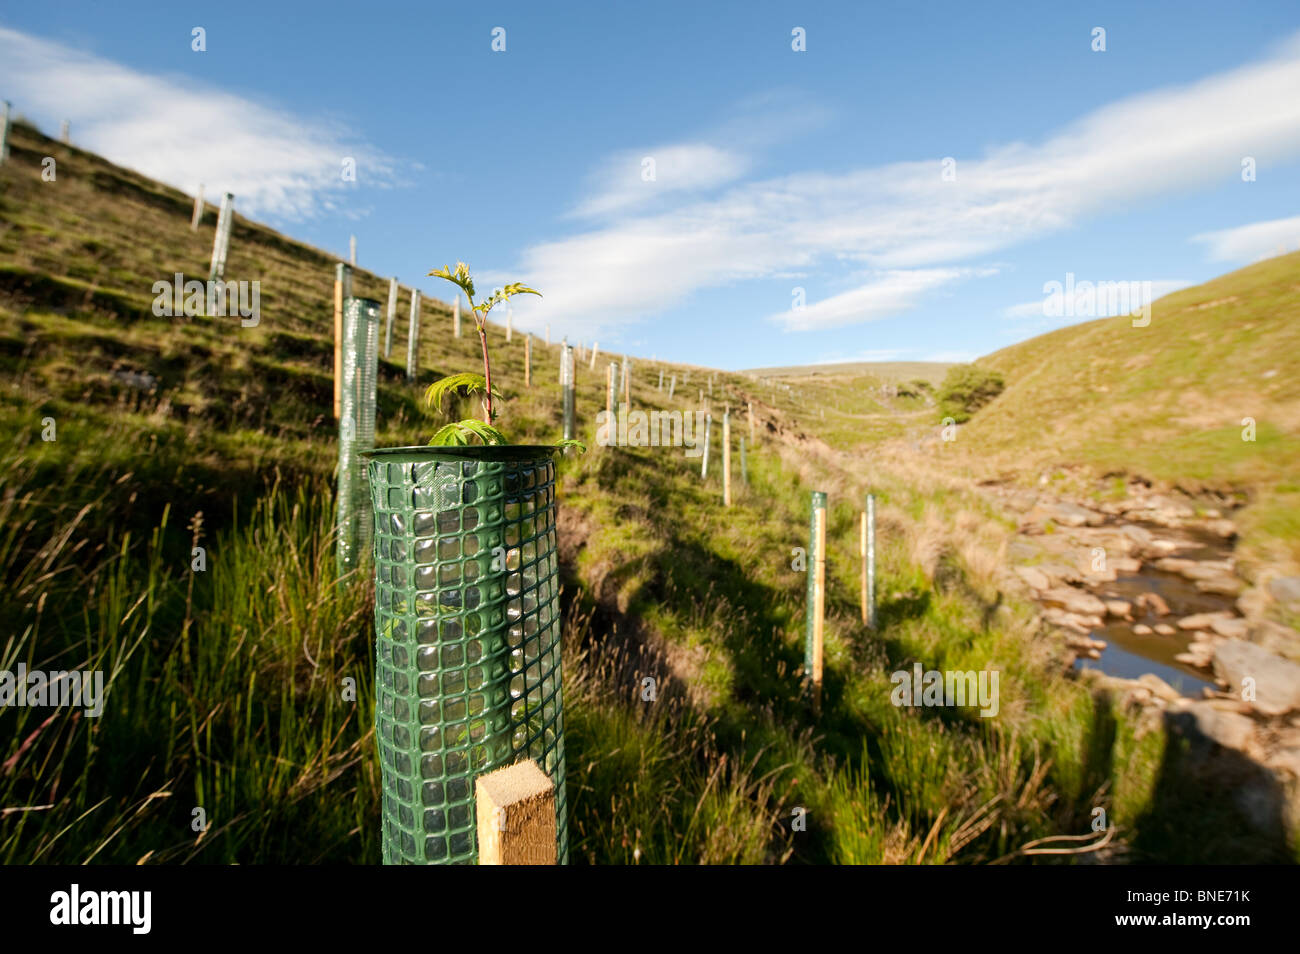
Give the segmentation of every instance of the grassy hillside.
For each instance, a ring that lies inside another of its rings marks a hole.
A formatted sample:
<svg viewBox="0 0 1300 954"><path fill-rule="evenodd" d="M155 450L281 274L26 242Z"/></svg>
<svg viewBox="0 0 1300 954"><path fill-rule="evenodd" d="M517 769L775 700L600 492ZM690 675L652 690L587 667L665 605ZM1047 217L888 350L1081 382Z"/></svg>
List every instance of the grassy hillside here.
<svg viewBox="0 0 1300 954"><path fill-rule="evenodd" d="M237 217L227 277L262 281L262 323L152 316L151 284L178 271L205 279L213 216L193 235L188 197L19 125L0 177L0 552L1 669L90 667L112 674L108 710L96 721L70 710L0 710L0 862L377 862L378 766L373 745L373 588L365 574L333 579L332 257ZM559 493L571 854L577 862L980 862L1022 860L1026 842L1054 834L1087 834L1093 808L1104 805L1120 833L1109 857L1142 860L1279 860L1292 856L1281 831L1252 836L1235 806L1185 782L1186 753L1161 730L1061 674L1058 643L1043 636L1034 609L1007 595L1000 562L1007 526L940 468L919 468L877 444L927 408L810 384L804 394L758 387L749 376L715 373L712 409L756 403L758 442L749 446L749 482L724 511L716 467L701 482L698 461L666 448L598 449L560 462ZM418 385L404 381L406 294L389 361L380 361L378 445L416 444L465 408L426 416L419 389L446 372L476 367L477 343L451 337L448 316L426 300ZM791 547L806 545L810 490L830 492L825 709L815 718L800 687L805 577L791 568ZM523 387L523 342L493 327L494 368L504 394L503 429L520 442L559 437L558 349L535 341L533 386ZM904 709L890 704L889 673L920 663L927 668L1000 669L1000 716L983 720L968 709ZM856 511L868 485L880 496L880 628L870 632L858 619ZM674 408L692 409L709 381L702 370L636 361L633 398L640 407L669 407L657 373L679 376ZM604 374L580 367L577 413L587 439L604 399ZM356 291L383 299L387 281L359 270ZM637 690L645 674L660 678L658 701L648 705ZM58 181L41 182L40 159L57 157ZM207 547L208 570L192 571L192 546ZM807 831L791 827L795 807L808 809ZM57 441L41 440L46 417L57 422ZM361 687L354 701L342 695L345 678Z"/></svg>
<svg viewBox="0 0 1300 954"><path fill-rule="evenodd" d="M1239 493L1249 504L1243 515L1245 555L1261 562L1300 562L1300 253L1270 259L1155 301L1149 326L1136 329L1127 315L1070 326L999 351L979 361L1004 373L1007 390L963 429L960 444L990 469L1008 468L1033 476L1061 464L1086 464L1094 474L1125 473L1193 491L1208 489ZM1255 422L1255 441L1242 440L1245 418Z"/></svg>

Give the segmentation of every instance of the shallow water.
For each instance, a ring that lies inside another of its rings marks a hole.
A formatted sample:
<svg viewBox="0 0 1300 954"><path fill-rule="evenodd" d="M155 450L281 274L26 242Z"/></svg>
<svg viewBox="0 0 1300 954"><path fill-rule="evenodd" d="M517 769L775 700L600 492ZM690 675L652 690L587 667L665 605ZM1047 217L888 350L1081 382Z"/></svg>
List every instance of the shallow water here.
<svg viewBox="0 0 1300 954"><path fill-rule="evenodd" d="M1184 695L1200 698L1203 687L1214 686L1210 673L1176 661L1175 656L1186 651L1191 641L1190 634L1180 631L1170 637L1157 634L1139 635L1133 632L1133 626L1142 622L1152 627L1161 622L1176 626L1178 619L1192 614L1233 610L1233 598L1200 592L1192 582L1178 575L1156 570L1145 562L1138 574L1120 576L1116 581L1095 587L1091 591L1103 599L1116 596L1133 602L1141 593L1156 592L1167 602L1171 611L1169 615L1161 617L1136 608L1132 622L1108 619L1107 624L1092 631L1091 637L1108 643L1099 660L1080 657L1075 664L1076 668L1096 669L1113 676L1134 679L1145 673L1154 673ZM1181 546L1169 556L1201 560L1220 560L1231 556L1231 547L1221 540L1203 532L1139 524L1152 531L1157 537L1178 542Z"/></svg>

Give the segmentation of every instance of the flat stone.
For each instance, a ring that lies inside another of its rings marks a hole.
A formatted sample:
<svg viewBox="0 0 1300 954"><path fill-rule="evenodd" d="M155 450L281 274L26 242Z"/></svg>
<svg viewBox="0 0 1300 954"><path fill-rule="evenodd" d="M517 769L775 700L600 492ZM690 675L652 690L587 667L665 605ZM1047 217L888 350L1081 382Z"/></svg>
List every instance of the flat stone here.
<svg viewBox="0 0 1300 954"><path fill-rule="evenodd" d="M1198 591L1210 594L1234 597L1240 593L1244 584L1239 578L1229 575L1224 575L1203 579L1197 579L1194 585Z"/></svg>
<svg viewBox="0 0 1300 954"><path fill-rule="evenodd" d="M1154 566L1157 570L1170 573L1182 575L1185 571L1190 569L1196 565L1196 561L1184 558L1172 557L1164 557L1155 561Z"/></svg>
<svg viewBox="0 0 1300 954"><path fill-rule="evenodd" d="M1255 731L1255 724L1251 718L1243 714L1221 710L1207 702L1198 701L1192 703L1187 709L1196 728L1203 736L1226 748L1241 750L1247 746Z"/></svg>
<svg viewBox="0 0 1300 954"><path fill-rule="evenodd" d="M1289 577L1278 577L1271 580L1268 585L1268 591L1273 598L1289 610L1300 610L1300 577L1293 576Z"/></svg>
<svg viewBox="0 0 1300 954"><path fill-rule="evenodd" d="M1180 629L1187 630L1199 630L1211 628L1215 619L1229 619L1233 618L1231 613L1223 612L1194 614L1180 619L1177 624Z"/></svg>
<svg viewBox="0 0 1300 954"><path fill-rule="evenodd" d="M1164 616L1169 615L1171 611L1166 601L1158 593L1152 592L1139 594L1135 601L1138 606L1147 608L1153 613L1158 616Z"/></svg>
<svg viewBox="0 0 1300 954"><path fill-rule="evenodd" d="M1220 636L1230 639L1247 639L1249 631L1249 624L1247 620L1235 617L1217 618L1211 621L1210 626L1211 630Z"/></svg>
<svg viewBox="0 0 1300 954"><path fill-rule="evenodd" d="M1039 598L1045 602L1058 604L1068 612L1091 617L1103 617L1106 612L1105 604L1097 597L1087 592L1069 587L1058 587L1043 591Z"/></svg>
<svg viewBox="0 0 1300 954"><path fill-rule="evenodd" d="M1176 635L1177 629L1172 625L1165 623L1157 623L1153 628L1156 633L1163 636L1171 636Z"/></svg>
<svg viewBox="0 0 1300 954"><path fill-rule="evenodd" d="M1132 630L1135 635L1144 636L1152 634L1153 630L1151 626L1139 623L1133 626Z"/></svg>
<svg viewBox="0 0 1300 954"><path fill-rule="evenodd" d="M1051 582L1045 573L1035 567L1023 566L1016 566L1013 571L1033 590L1046 590L1050 588Z"/></svg>
<svg viewBox="0 0 1300 954"><path fill-rule="evenodd" d="M1104 603L1108 614L1117 618L1126 619L1131 618L1132 612L1132 605L1129 601L1121 599L1106 599Z"/></svg>
<svg viewBox="0 0 1300 954"><path fill-rule="evenodd" d="M1167 701L1174 701L1182 698L1180 693L1156 675L1148 673L1139 677L1137 681L1142 685L1150 689L1154 695Z"/></svg>
<svg viewBox="0 0 1300 954"><path fill-rule="evenodd" d="M1267 715L1280 715L1300 707L1300 666L1272 653L1252 642L1229 640L1216 646L1213 663L1215 675L1228 685L1230 692L1241 693L1244 679L1251 678L1255 684L1255 700L1245 700L1251 702L1256 710Z"/></svg>

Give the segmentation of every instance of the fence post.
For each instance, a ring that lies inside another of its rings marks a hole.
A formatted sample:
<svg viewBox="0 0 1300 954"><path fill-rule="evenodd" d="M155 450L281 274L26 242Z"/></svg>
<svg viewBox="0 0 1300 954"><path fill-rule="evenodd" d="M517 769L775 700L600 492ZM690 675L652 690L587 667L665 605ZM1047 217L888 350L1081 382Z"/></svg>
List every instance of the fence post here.
<svg viewBox="0 0 1300 954"><path fill-rule="evenodd" d="M201 182L195 198L191 224L191 231L197 231L202 217L204 207L203 198L204 187Z"/></svg>
<svg viewBox="0 0 1300 954"><path fill-rule="evenodd" d="M355 235L350 235L350 265L355 268L357 263L356 260L356 254L357 244Z"/></svg>
<svg viewBox="0 0 1300 954"><path fill-rule="evenodd" d="M512 310L508 307L507 311L506 332L506 342L509 343L512 339Z"/></svg>
<svg viewBox="0 0 1300 954"><path fill-rule="evenodd" d="M572 440L574 433L575 361L572 347L567 346L562 349L561 360L563 395L563 440Z"/></svg>
<svg viewBox="0 0 1300 954"><path fill-rule="evenodd" d="M658 391L661 392L663 391L664 376L664 371L661 367L659 371Z"/></svg>
<svg viewBox="0 0 1300 954"><path fill-rule="evenodd" d="M392 330L395 319L399 289L397 277L391 278L386 313L384 357L389 358L391 354L391 348Z"/></svg>
<svg viewBox="0 0 1300 954"><path fill-rule="evenodd" d="M475 801L480 865L553 865L557 863L557 841L555 791L552 781L530 758L479 776L475 779Z"/></svg>
<svg viewBox="0 0 1300 954"><path fill-rule="evenodd" d="M741 438L739 443L740 447L740 455L742 482L744 486L748 486L746 450L746 443L744 438Z"/></svg>
<svg viewBox="0 0 1300 954"><path fill-rule="evenodd" d="M805 667L805 677L810 680L813 691L814 712L819 713L823 664L824 616L825 524L827 496L824 492L814 491L811 497L810 534L807 561Z"/></svg>
<svg viewBox="0 0 1300 954"><path fill-rule="evenodd" d="M0 165L7 159L9 153L8 144L8 137L10 125L10 119L11 103L6 100L0 107Z"/></svg>
<svg viewBox="0 0 1300 954"><path fill-rule="evenodd" d="M412 298L408 329L407 379L411 381L416 379L418 369L419 339L420 293L419 289L412 289Z"/></svg>
<svg viewBox="0 0 1300 954"><path fill-rule="evenodd" d="M748 410L749 440L752 445L755 441L755 426L752 400L748 402Z"/></svg>
<svg viewBox="0 0 1300 954"><path fill-rule="evenodd" d="M593 342L593 345L590 360L590 366L589 370L593 370L596 362L599 351L599 347L598 342Z"/></svg>
<svg viewBox="0 0 1300 954"><path fill-rule="evenodd" d="M531 383L531 335L526 333L525 342L524 367L524 379L525 387L530 387Z"/></svg>
<svg viewBox="0 0 1300 954"><path fill-rule="evenodd" d="M708 466L710 453L711 439L711 414L706 414L705 444L702 462L702 469L701 476L702 480L706 480L708 473Z"/></svg>
<svg viewBox="0 0 1300 954"><path fill-rule="evenodd" d="M722 451L723 485L724 506L729 507L731 503L731 472L729 406L724 411L722 434Z"/></svg>
<svg viewBox="0 0 1300 954"><path fill-rule="evenodd" d="M622 384L621 389L623 397L623 403L627 404L630 410L631 360L625 357L622 363Z"/></svg>
<svg viewBox="0 0 1300 954"><path fill-rule="evenodd" d="M876 628L875 581L875 501L874 494L868 493L866 497L866 510L863 515L864 525L864 602L864 621L872 631Z"/></svg>
<svg viewBox="0 0 1300 954"><path fill-rule="evenodd" d="M223 196L220 208L217 225L215 232L209 280L214 281L223 281L229 243L229 239L233 217L233 194L227 192Z"/></svg>
<svg viewBox="0 0 1300 954"><path fill-rule="evenodd" d="M607 369L607 392L606 409L608 417L612 426L614 407L614 381L616 362L610 362Z"/></svg>
<svg viewBox="0 0 1300 954"><path fill-rule="evenodd" d="M460 307L460 300L458 291L453 303L453 336L458 339L461 334Z"/></svg>
<svg viewBox="0 0 1300 954"><path fill-rule="evenodd" d="M670 402L672 400L675 389L676 381L677 379L675 374L671 375L668 397Z"/></svg>

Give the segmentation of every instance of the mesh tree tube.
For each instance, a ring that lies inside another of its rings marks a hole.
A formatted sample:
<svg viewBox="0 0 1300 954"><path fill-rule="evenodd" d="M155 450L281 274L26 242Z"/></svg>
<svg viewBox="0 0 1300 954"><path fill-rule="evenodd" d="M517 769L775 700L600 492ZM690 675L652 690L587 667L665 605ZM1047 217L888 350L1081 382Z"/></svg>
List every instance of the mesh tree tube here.
<svg viewBox="0 0 1300 954"><path fill-rule="evenodd" d="M827 503L827 496L825 492L814 491L811 495L809 541L806 557L806 628L804 670L804 679L810 681L813 676L814 637L815 621L815 570L818 544L816 528L817 510L825 510Z"/></svg>
<svg viewBox="0 0 1300 954"><path fill-rule="evenodd" d="M343 345L340 404L337 516L337 564L340 575L356 567L362 555L368 552L371 532L370 498L365 477L366 464L359 454L374 447L378 332L381 303L372 299L349 298L344 302Z"/></svg>
<svg viewBox="0 0 1300 954"><path fill-rule="evenodd" d="M556 789L557 859L568 862L553 448L524 446L391 448L366 453L374 513L375 613L377 639L376 734L383 776L382 843L385 864L477 863L475 776L530 757L551 777Z"/></svg>

